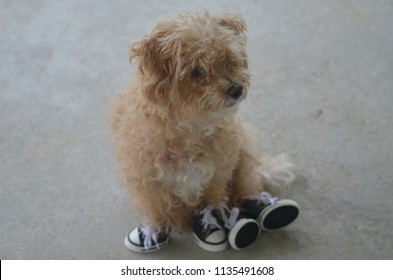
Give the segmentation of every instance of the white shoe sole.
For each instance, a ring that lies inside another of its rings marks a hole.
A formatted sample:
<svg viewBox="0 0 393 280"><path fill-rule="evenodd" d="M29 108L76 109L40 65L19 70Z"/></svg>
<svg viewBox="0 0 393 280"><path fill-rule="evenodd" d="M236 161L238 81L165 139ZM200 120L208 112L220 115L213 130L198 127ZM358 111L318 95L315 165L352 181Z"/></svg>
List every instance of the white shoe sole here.
<svg viewBox="0 0 393 280"><path fill-rule="evenodd" d="M220 243L210 243L200 240L196 234L194 232L193 234L195 243L201 248L207 251L212 252L221 252L227 249L228 247L228 241L226 240Z"/></svg>
<svg viewBox="0 0 393 280"><path fill-rule="evenodd" d="M261 231L259 223L256 220L248 218L243 218L238 221L231 229L228 234L228 240L229 244L233 249L237 250L241 250L246 248L256 241L259 237Z"/></svg>
<svg viewBox="0 0 393 280"><path fill-rule="evenodd" d="M281 199L263 209L259 216L259 221L261 229L265 231L270 231L282 228L292 223L297 217L299 213L299 208L298 204L294 201L289 199Z"/></svg>

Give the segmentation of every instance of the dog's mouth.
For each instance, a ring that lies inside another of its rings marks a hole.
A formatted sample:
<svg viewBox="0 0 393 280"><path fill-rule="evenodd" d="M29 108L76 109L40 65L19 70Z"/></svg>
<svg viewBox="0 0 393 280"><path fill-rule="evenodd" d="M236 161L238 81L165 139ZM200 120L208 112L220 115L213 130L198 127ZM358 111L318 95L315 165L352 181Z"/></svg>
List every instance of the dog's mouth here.
<svg viewBox="0 0 393 280"><path fill-rule="evenodd" d="M229 108L227 107L231 107L237 104L239 101L238 99L231 98L227 98L227 100L225 106L225 107Z"/></svg>

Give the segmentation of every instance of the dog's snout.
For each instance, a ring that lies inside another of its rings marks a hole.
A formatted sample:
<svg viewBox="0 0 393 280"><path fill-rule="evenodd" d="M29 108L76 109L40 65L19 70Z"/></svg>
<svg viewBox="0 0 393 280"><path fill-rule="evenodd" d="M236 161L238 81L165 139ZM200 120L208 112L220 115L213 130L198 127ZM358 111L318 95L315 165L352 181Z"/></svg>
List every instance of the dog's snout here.
<svg viewBox="0 0 393 280"><path fill-rule="evenodd" d="M226 90L226 94L232 98L237 99L241 98L240 97L243 93L243 87L239 84L237 84L235 83Z"/></svg>

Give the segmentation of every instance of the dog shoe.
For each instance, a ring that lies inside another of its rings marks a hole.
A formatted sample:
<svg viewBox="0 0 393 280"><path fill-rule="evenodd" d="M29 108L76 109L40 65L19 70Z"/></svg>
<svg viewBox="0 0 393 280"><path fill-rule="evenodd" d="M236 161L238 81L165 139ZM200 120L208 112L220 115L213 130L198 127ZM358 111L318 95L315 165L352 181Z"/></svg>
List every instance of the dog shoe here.
<svg viewBox="0 0 393 280"><path fill-rule="evenodd" d="M258 222L254 219L245 216L240 214L238 208L234 208L230 211L229 215L225 215L229 212L229 209L225 207L226 208L221 208L222 215L226 221L225 222L225 226L228 230L228 234L227 236L229 244L232 248L236 250L240 250L245 248L252 244L259 237L261 230Z"/></svg>
<svg viewBox="0 0 393 280"><path fill-rule="evenodd" d="M286 226L293 222L297 217L299 213L299 208L298 204L294 201L289 199L279 199L266 192L262 192L259 196L251 196L245 197L242 207L244 210L244 215L256 219L259 223L262 230L269 231L278 229Z"/></svg>
<svg viewBox="0 0 393 280"><path fill-rule="evenodd" d="M139 225L135 229L129 232L125 239L124 243L126 248L134 252L141 253L147 253L156 251L168 245L170 239L169 236L169 229L164 229L158 230L153 226L149 226Z"/></svg>
<svg viewBox="0 0 393 280"><path fill-rule="evenodd" d="M221 225L217 219L213 214L215 208L209 205L206 205L194 215L194 221L193 232L194 240L199 247L207 251L212 252L219 252L224 251L228 247L228 243L225 228Z"/></svg>

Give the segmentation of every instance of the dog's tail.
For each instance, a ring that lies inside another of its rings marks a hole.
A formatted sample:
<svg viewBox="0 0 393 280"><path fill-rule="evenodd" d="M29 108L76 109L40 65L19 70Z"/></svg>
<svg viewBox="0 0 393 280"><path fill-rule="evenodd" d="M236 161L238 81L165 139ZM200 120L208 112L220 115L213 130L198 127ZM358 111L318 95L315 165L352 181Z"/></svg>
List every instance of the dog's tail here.
<svg viewBox="0 0 393 280"><path fill-rule="evenodd" d="M262 181L263 185L263 189L268 192L277 197L283 198L287 196L289 192L291 187L297 176L297 167L292 162L287 155L281 154L280 156L273 158L267 158L263 159L262 163L258 169L258 171L261 176Z"/></svg>

